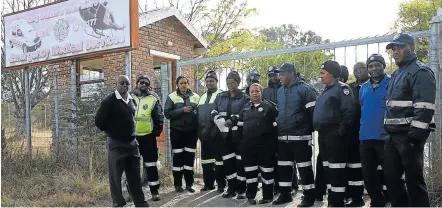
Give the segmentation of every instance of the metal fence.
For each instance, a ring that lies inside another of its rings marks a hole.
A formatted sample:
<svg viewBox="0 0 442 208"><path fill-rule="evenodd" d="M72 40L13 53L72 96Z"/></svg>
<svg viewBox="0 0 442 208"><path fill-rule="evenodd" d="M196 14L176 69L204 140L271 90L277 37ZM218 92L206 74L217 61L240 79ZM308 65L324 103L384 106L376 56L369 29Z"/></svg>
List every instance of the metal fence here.
<svg viewBox="0 0 442 208"><path fill-rule="evenodd" d="M225 78L230 71L235 70L241 74L243 79L252 70L260 72L261 75L266 74L266 70L270 65L278 66L285 62L294 62L298 69L305 77L308 82L313 85L316 89L321 90L322 86L319 77L319 69L324 60L330 59L337 60L341 65L346 65L349 69L353 68L353 64L359 61L365 62L369 55L376 53L381 54L386 57L387 66L386 71L389 75L397 68L393 62L392 57L385 49L386 44L393 39L394 34L387 35L377 36L345 41L283 49L239 54L182 61L178 62L177 74L181 72L180 67L185 66L191 66L196 71L195 76L195 87L197 92L204 92L204 84L201 75L208 70L214 68L218 70L219 76L219 88L226 90ZM436 203L442 203L442 171L439 170L442 165L442 144L441 137L442 117L441 113L442 89L440 81L442 77L440 64L442 63L441 54L442 39L441 16L433 17L430 30L409 33L416 38L418 44L423 44L428 43L429 51L427 62L435 74L437 82L437 90L436 111L434 116L437 127L437 130L431 134L426 145L424 158L425 175L431 199ZM266 83L268 78L261 76L261 83ZM244 87L245 82L241 82L240 87Z"/></svg>

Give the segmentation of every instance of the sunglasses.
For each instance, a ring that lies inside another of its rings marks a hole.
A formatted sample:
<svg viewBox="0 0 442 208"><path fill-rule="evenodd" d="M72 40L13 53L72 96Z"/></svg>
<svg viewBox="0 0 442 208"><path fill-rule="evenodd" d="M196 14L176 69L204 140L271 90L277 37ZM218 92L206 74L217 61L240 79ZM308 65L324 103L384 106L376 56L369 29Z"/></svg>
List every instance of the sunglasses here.
<svg viewBox="0 0 442 208"><path fill-rule="evenodd" d="M130 84L130 83L126 81L122 81L118 83L123 86L125 85L129 86Z"/></svg>
<svg viewBox="0 0 442 208"><path fill-rule="evenodd" d="M138 83L141 85L146 85L146 86L151 84L149 82L141 81Z"/></svg>

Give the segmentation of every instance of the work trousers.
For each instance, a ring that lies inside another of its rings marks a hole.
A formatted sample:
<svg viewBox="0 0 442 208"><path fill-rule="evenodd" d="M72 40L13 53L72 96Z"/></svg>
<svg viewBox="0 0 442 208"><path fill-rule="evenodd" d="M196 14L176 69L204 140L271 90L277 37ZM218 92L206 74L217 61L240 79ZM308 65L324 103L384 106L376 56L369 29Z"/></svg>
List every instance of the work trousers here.
<svg viewBox="0 0 442 208"><path fill-rule="evenodd" d="M360 151L359 136L353 137L348 140L348 151L347 172L348 184L346 190L346 194L347 198L352 198L352 200L362 200L362 196L364 191L364 183L362 173L362 167L360 155Z"/></svg>
<svg viewBox="0 0 442 208"><path fill-rule="evenodd" d="M150 135L138 136L137 139L139 143L139 148L141 155L143 158L143 183L147 183L149 186L151 194L158 194L158 190L160 185L159 180L157 164L158 158L158 150L156 137L154 135L148 134Z"/></svg>
<svg viewBox="0 0 442 208"><path fill-rule="evenodd" d="M389 197L390 197L392 206L396 207L397 206L404 207L408 206L419 207L428 207L430 204L426 185L423 174L423 157L424 145L428 137L426 138L410 138L407 133L392 133L385 142L384 151L384 165L383 167L388 190ZM406 188L401 178L405 171L405 180Z"/></svg>
<svg viewBox="0 0 442 208"><path fill-rule="evenodd" d="M245 175L244 166L242 160L240 148L240 141L233 141L231 131L226 139L221 139L220 144L221 152L224 168L225 173L228 185L228 193L236 192L239 194L245 193L246 187L246 179Z"/></svg>
<svg viewBox="0 0 442 208"><path fill-rule="evenodd" d="M319 149L323 162L325 173L326 184L330 187L329 191L328 200L329 205L334 206L344 206L345 191L347 186L348 182L346 174L346 169L348 153L348 142L346 138L341 136L337 133L336 128L330 128L329 130L319 131Z"/></svg>
<svg viewBox="0 0 442 208"><path fill-rule="evenodd" d="M383 206L388 200L385 194L386 189L383 171L382 167L384 166L384 140L364 140L360 142L360 155L362 166L364 182L365 187L370 197L371 201L371 206L378 207Z"/></svg>
<svg viewBox="0 0 442 208"><path fill-rule="evenodd" d="M171 128L170 130L170 134L172 150L172 158L173 162L172 167L175 187L182 186L182 179L183 175L186 183L186 187L191 187L194 182L194 173L193 168L195 156L197 140L197 131L189 131L187 132L181 131Z"/></svg>
<svg viewBox="0 0 442 208"><path fill-rule="evenodd" d="M140 207L145 207L149 205L145 200L144 194L142 190L141 184L140 167L140 155L137 142L135 139L131 141L121 141L107 137L107 141L108 167L111 196L113 201L113 206L120 207L124 206L126 203L122 191L122 176L124 171L127 178L127 184L131 195L134 202L135 206Z"/></svg>
<svg viewBox="0 0 442 208"><path fill-rule="evenodd" d="M292 178L292 190L298 190L298 180L296 164L294 164L293 169L294 167ZM274 190L278 190L279 192L279 184L277 180L277 176L278 164L277 156L276 155L274 162L274 168L275 166L274 173Z"/></svg>
<svg viewBox="0 0 442 208"><path fill-rule="evenodd" d="M278 181L280 190L282 194L286 194L291 192L292 188L293 167L296 162L296 164L300 174L301 182L302 187L304 196L306 200L314 200L315 196L314 174L313 173L311 157L312 157L312 148L308 140L301 140L299 141L278 141L277 153L278 161Z"/></svg>
<svg viewBox="0 0 442 208"><path fill-rule="evenodd" d="M273 200L273 195L274 173L275 148L269 148L269 146L262 146L243 144L242 147L242 159L243 159L246 178L247 189L246 194L247 198L251 199L255 198L258 190L259 174L261 175L261 179L263 192L263 199Z"/></svg>
<svg viewBox="0 0 442 208"><path fill-rule="evenodd" d="M323 158L322 160L321 153L320 151L317 157L316 166L315 189L316 191L316 197L320 198L327 194L327 185L325 177L325 172ZM328 166L328 163L324 164L326 165Z"/></svg>
<svg viewBox="0 0 442 208"><path fill-rule="evenodd" d="M223 189L226 185L225 175L223 171L223 164L220 152L217 147L218 147L217 142L214 138L210 140L201 140L201 161L203 170L203 174L204 186L209 187L213 187L216 180L219 189Z"/></svg>

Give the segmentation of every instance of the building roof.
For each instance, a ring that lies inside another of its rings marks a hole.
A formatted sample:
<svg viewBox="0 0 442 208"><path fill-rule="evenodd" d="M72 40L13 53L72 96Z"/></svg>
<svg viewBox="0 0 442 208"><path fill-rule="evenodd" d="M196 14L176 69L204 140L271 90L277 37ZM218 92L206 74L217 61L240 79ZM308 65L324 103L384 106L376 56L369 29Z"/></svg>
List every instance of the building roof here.
<svg viewBox="0 0 442 208"><path fill-rule="evenodd" d="M181 22L184 26L199 42L204 48L208 48L208 43L190 23L180 12L179 10L173 7L166 7L164 8L163 8L152 10L142 13L139 14L139 26L140 28L156 22L166 18L174 16L176 18Z"/></svg>

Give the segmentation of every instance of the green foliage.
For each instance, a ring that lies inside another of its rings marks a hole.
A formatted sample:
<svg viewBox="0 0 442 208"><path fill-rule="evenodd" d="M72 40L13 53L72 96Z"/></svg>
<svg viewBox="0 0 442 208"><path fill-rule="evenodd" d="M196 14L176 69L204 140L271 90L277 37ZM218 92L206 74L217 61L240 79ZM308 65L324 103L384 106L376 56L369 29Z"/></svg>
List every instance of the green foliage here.
<svg viewBox="0 0 442 208"><path fill-rule="evenodd" d="M430 27L431 18L436 15L437 9L442 6L442 1L438 0L412 0L401 3L398 14L398 19L396 20L392 29L395 32L412 32L424 30L428 30ZM429 61L428 53L429 49L429 38L420 38L416 40L416 53L420 60L426 63L430 62Z"/></svg>

